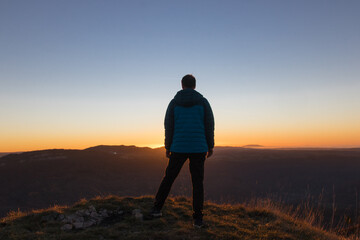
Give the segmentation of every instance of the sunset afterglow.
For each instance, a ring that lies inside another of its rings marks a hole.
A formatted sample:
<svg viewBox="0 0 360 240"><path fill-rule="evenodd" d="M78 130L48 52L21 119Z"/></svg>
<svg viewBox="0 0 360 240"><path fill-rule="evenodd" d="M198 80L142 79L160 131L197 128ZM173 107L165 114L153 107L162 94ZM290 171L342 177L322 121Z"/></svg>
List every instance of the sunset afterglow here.
<svg viewBox="0 0 360 240"><path fill-rule="evenodd" d="M97 145L129 145L159 147L164 143L164 115L169 102L181 87L180 80L185 74L192 73L197 79L197 90L207 98L212 106L215 118L215 146L243 146L249 144L257 144L267 147L360 147L360 45L359 16L360 3L356 1L182 1L174 2L160 1L1 1L0 9L0 152L26 151L53 148L81 149Z"/></svg>

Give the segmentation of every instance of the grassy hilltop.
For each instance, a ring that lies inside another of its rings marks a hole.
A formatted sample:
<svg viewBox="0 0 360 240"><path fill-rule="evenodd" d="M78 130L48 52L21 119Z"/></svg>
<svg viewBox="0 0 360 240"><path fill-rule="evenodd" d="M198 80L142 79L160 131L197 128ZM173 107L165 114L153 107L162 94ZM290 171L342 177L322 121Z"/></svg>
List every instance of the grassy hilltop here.
<svg viewBox="0 0 360 240"><path fill-rule="evenodd" d="M106 197L97 197L89 200L83 199L71 206L56 206L46 209L34 210L27 212L15 211L9 212L7 216L0 220L0 240L15 239L42 239L46 240L57 239L61 240L72 239L80 240L131 239L239 239L243 240L268 239L308 239L329 240L342 238L312 226L308 223L294 218L274 209L263 207L248 207L241 205L220 205L209 202L205 203L204 219L208 226L202 229L193 229L192 222L191 199L183 197L169 198L164 206L162 218L146 220L146 215L152 206L153 200L152 196L134 197L121 197L110 195ZM86 212L90 214L105 213L106 217L101 222L85 228L64 230L65 221L62 219ZM133 215L134 209L139 209L144 216L144 220Z"/></svg>

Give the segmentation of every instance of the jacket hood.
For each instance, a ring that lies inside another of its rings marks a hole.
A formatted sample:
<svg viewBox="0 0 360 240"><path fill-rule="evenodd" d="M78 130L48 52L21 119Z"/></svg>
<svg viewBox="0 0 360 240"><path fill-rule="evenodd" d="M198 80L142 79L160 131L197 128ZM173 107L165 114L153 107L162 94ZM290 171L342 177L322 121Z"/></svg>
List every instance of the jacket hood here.
<svg viewBox="0 0 360 240"><path fill-rule="evenodd" d="M174 98L176 104L186 107L189 107L197 104L203 99L203 95L200 94L200 93L193 89L189 88L185 89L178 91Z"/></svg>

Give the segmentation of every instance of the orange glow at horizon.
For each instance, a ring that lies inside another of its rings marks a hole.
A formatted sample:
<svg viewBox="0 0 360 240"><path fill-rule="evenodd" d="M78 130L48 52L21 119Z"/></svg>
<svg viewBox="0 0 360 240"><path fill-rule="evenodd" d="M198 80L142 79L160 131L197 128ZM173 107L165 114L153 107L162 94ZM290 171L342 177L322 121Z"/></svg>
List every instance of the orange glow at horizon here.
<svg viewBox="0 0 360 240"><path fill-rule="evenodd" d="M236 147L251 144L258 144L267 147L360 147L360 130L347 129L327 131L319 129L313 131L293 130L280 131L279 129L261 130L248 129L241 131L222 131L215 132L215 146L232 146ZM82 149L98 145L133 145L141 147L148 147L155 148L163 146L163 131L157 133L151 131L149 132L128 134L92 133L75 135L49 136L45 134L16 136L10 139L0 140L0 152L33 151L33 150L52 149L58 148L63 149Z"/></svg>
<svg viewBox="0 0 360 240"><path fill-rule="evenodd" d="M153 147L161 146L161 139L148 133L128 135L118 134L107 134L89 133L87 134L82 134L71 136L72 135L52 136L43 135L29 136L30 135L17 136L11 139L7 138L5 142L0 139L0 152L5 152L28 151L48 149L83 149L99 145L135 145L140 147L144 146Z"/></svg>
<svg viewBox="0 0 360 240"><path fill-rule="evenodd" d="M250 144L258 144L268 148L277 147L360 147L360 127L357 116L346 118L340 115L329 118L318 116L314 117L298 116L291 118L283 118L283 114L278 114L271 119L268 114L251 116L242 115L238 116L229 111L220 113L220 109L215 107L215 146L242 146ZM162 122L163 112L152 115L157 117L149 120L144 125L141 118L135 118L133 114L129 119L119 118L103 118L73 122L67 124L58 122L49 124L33 124L31 128L25 125L20 125L13 121L5 125L0 137L0 152L28 151L57 148L62 149L82 149L99 145L133 145L142 147L147 146L152 148L163 146L164 142L164 131ZM238 122L232 119L239 119Z"/></svg>

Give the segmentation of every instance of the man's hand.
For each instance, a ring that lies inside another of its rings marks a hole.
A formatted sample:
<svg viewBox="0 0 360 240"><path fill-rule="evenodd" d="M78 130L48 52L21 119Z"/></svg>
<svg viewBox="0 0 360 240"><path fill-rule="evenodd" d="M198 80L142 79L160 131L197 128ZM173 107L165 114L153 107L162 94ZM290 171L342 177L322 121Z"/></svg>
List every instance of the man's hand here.
<svg viewBox="0 0 360 240"><path fill-rule="evenodd" d="M166 157L169 158L170 158L171 153L170 150L166 150Z"/></svg>
<svg viewBox="0 0 360 240"><path fill-rule="evenodd" d="M213 154L213 149L209 149L207 154L207 158L211 157Z"/></svg>

